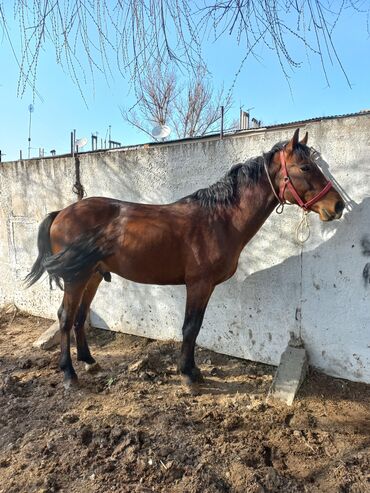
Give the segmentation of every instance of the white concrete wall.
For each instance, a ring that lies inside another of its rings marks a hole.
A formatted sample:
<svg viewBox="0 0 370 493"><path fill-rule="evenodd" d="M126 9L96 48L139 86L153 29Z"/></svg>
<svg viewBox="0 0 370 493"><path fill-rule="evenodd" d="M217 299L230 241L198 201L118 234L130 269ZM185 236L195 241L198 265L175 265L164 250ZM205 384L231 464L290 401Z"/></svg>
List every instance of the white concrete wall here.
<svg viewBox="0 0 370 493"><path fill-rule="evenodd" d="M232 279L217 288L210 302L198 341L200 345L231 355L277 365L289 338L289 332L301 333L308 350L311 364L332 375L370 383L370 285L367 290L362 273L369 258L362 254L361 239L370 236L370 115L365 115L313 122L301 126L302 131L308 130L310 144L322 152L324 171L329 176L334 176L344 191L350 208L342 220L327 224L320 222L318 216L310 213L311 237L304 247L302 277L301 272L300 248L295 239L295 228L300 219L300 210L289 206L281 217L273 213L259 233L246 247L241 257L238 270ZM217 180L231 165L270 149L274 143L292 137L293 127L254 131L243 135L228 137L223 140L212 139L81 155L81 180L89 196L100 195L141 202L160 203L170 202ZM74 162L71 157L7 163L0 166L0 304L13 301L21 308L36 315L54 317L61 298L61 291L50 291L47 279L28 290L22 288L22 281L36 257L36 236L38 224L47 212L60 209L76 199L71 189L74 182ZM181 338L185 288L138 285L113 276L112 284L103 283L93 304L95 325L158 339Z"/></svg>

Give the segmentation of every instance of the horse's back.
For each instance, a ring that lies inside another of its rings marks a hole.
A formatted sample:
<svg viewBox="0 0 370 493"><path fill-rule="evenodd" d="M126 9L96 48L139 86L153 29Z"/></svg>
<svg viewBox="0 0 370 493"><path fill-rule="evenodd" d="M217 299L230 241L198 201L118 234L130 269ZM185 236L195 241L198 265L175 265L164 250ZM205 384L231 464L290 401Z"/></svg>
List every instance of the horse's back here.
<svg viewBox="0 0 370 493"><path fill-rule="evenodd" d="M110 224L120 213L120 206L121 202L116 200L102 197L92 197L74 203L61 210L55 219L50 229L50 236L53 253L57 252L68 246L82 237L97 231L98 227L103 228Z"/></svg>
<svg viewBox="0 0 370 493"><path fill-rule="evenodd" d="M50 234L53 253L57 253L77 243L83 244L86 238L89 243L96 242L102 245L102 250L107 252L106 258L102 259L103 268L133 281L144 283L167 284L182 284L185 279L185 264L186 260L183 247L187 242L194 224L192 218L193 214L184 202L165 205L155 205L126 202L102 197L92 197L75 203L62 210L58 215L51 227Z"/></svg>

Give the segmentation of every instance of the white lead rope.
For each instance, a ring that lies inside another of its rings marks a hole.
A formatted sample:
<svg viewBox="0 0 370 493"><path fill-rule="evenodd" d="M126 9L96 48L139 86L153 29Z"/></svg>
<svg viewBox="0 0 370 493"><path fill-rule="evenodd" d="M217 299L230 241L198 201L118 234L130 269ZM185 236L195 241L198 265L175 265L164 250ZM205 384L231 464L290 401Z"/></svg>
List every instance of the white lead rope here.
<svg viewBox="0 0 370 493"><path fill-rule="evenodd" d="M302 211L302 218L298 224L296 228L296 239L298 243L302 245L309 239L310 235L310 227L308 219L308 212L303 210Z"/></svg>

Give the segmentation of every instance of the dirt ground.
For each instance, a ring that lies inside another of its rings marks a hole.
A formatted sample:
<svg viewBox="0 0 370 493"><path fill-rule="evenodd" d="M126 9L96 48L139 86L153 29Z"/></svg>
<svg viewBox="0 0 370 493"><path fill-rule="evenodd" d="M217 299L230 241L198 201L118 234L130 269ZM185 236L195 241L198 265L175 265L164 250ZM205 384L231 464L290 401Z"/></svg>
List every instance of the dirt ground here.
<svg viewBox="0 0 370 493"><path fill-rule="evenodd" d="M332 378L312 370L292 407L265 401L274 371L273 367L224 356L202 349L197 349L197 358L206 380L200 396L191 396L182 386L175 366L179 343L162 342L92 329L89 336L92 351L104 370L98 375L86 374L82 364L74 365L80 377L80 389L65 392L58 368L58 349L47 351L32 349L32 343L51 321L20 314L11 308L0 313L0 493L59 492L141 492L189 493L346 492L370 492L370 386Z"/></svg>

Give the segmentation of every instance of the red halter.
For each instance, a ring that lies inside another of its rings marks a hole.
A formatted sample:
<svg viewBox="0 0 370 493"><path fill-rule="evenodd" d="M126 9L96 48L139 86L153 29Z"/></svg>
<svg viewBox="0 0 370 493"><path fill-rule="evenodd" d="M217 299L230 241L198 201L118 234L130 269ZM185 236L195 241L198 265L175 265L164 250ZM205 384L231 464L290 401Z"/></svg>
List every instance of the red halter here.
<svg viewBox="0 0 370 493"><path fill-rule="evenodd" d="M287 202L284 197L285 191L287 187L295 199L297 203L304 211L308 211L313 204L314 204L327 194L332 187L333 186L331 181L328 182L321 192L320 192L307 202L303 202L296 190L288 174L287 167L283 149L280 152L280 157L281 167L283 175L283 181L280 187L279 192L279 196L280 204L283 205Z"/></svg>

